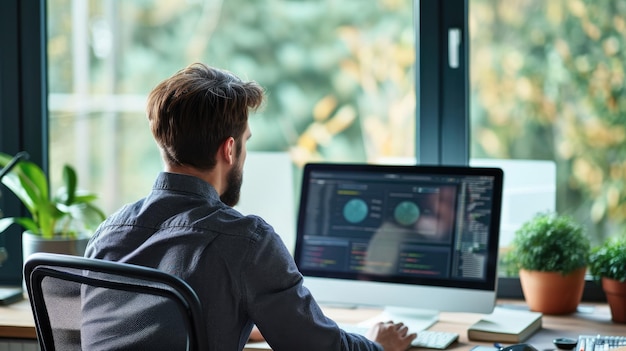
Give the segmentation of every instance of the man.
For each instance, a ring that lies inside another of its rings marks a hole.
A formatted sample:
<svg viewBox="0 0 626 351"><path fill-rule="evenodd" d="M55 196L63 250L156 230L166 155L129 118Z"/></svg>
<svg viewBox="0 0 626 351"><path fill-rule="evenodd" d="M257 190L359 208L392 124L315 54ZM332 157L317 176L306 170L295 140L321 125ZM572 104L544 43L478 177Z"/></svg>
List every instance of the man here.
<svg viewBox="0 0 626 351"><path fill-rule="evenodd" d="M303 284L303 279L288 251L270 225L257 216L244 216L232 208L238 201L246 152L246 141L252 136L248 124L248 113L262 105L264 90L254 82L244 82L229 72L194 63L159 84L149 95L147 110L151 131L161 150L165 171L158 175L151 193L145 198L122 208L101 225L88 245L86 256L154 267L183 278L191 285L201 299L207 323L207 335L211 350L242 350L255 324L274 350L307 350L318 351L341 350L405 350L414 338L401 323L380 323L373 327L369 336L375 343L362 336L344 332L331 320L327 318Z"/></svg>

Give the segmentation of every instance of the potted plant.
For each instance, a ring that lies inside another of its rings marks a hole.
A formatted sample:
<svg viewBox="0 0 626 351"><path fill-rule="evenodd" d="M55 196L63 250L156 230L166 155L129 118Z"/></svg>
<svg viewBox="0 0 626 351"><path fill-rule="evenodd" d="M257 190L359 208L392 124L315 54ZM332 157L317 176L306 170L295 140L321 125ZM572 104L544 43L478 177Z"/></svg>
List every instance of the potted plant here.
<svg viewBox="0 0 626 351"><path fill-rule="evenodd" d="M611 311L612 320L617 323L626 323L626 233L624 235L613 237L605 241L599 246L593 248L589 258L589 271L595 280L601 282L604 291Z"/></svg>
<svg viewBox="0 0 626 351"><path fill-rule="evenodd" d="M75 170L69 165L63 166L63 185L53 195L49 190L49 182L46 175L40 167L31 161L20 160L9 173L2 178L2 183L16 195L30 213L30 217L12 217L0 219L0 233L4 232L11 224L16 223L22 226L25 230L22 237L24 258L34 252L41 251L79 255L83 254L90 234L105 217L104 213L93 203L96 198L94 194L77 190L77 176ZM5 167L14 158L10 155L0 153L0 167Z"/></svg>
<svg viewBox="0 0 626 351"><path fill-rule="evenodd" d="M523 224L515 233L508 259L519 269L520 281L525 300L531 310L549 314L565 314L575 312L581 300L584 287L586 267L588 262L590 243L581 226L571 217L554 213L538 213L531 219Z"/></svg>

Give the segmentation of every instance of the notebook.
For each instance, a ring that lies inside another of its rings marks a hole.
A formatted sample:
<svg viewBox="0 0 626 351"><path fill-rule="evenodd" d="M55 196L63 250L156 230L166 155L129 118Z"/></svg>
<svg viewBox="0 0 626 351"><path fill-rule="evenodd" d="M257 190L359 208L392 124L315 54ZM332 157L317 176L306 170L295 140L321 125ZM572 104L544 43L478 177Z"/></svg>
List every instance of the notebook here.
<svg viewBox="0 0 626 351"><path fill-rule="evenodd" d="M505 308L497 306L491 314L485 315L478 321L468 328L468 337L470 340L483 341L489 341L511 343L521 343L541 328L542 324L542 313L536 312Z"/></svg>

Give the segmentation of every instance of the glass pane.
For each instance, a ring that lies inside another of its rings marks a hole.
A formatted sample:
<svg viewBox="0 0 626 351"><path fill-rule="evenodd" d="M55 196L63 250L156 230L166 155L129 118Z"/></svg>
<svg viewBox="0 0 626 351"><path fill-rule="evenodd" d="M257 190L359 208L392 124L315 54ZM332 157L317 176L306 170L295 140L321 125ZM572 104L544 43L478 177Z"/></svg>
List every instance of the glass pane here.
<svg viewBox="0 0 626 351"><path fill-rule="evenodd" d="M582 223L594 243L623 231L626 227L626 105L624 85L626 35L626 1L570 0L472 0L469 7L471 80L471 158L553 161L556 171L554 179L556 198L555 208L559 213L572 215ZM543 171L531 166L525 166L523 177L536 177ZM538 211L549 206L549 200L532 203ZM550 184L545 184L544 192L549 192Z"/></svg>
<svg viewBox="0 0 626 351"><path fill-rule="evenodd" d="M63 162L77 166L81 187L100 193L103 207L109 212L146 194L161 166L159 154L148 129L144 111L146 95L157 83L188 64L198 61L227 69L244 78L258 81L269 93L264 109L250 119L253 136L248 145L250 150L288 152L297 167L310 160L375 162L384 157L415 157L414 42L412 0L283 0L261 1L233 0L226 1L192 0L181 2L158 0L101 1L67 0L48 0L48 42L50 130L50 165L52 181L58 183Z"/></svg>

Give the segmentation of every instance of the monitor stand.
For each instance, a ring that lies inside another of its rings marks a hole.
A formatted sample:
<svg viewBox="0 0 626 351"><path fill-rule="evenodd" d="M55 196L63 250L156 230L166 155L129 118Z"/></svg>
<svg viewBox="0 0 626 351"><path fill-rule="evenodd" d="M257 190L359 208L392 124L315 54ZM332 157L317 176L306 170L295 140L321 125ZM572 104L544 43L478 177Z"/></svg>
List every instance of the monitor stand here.
<svg viewBox="0 0 626 351"><path fill-rule="evenodd" d="M360 327L370 327L378 322L385 322L392 321L396 323L401 322L405 324L409 328L409 332L419 332L427 329L438 321L439 312L435 310L394 307L385 307L383 311L379 314L362 322L358 323Z"/></svg>

